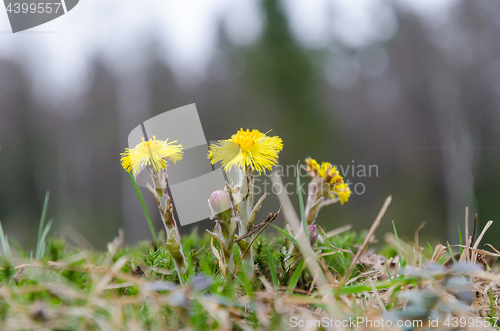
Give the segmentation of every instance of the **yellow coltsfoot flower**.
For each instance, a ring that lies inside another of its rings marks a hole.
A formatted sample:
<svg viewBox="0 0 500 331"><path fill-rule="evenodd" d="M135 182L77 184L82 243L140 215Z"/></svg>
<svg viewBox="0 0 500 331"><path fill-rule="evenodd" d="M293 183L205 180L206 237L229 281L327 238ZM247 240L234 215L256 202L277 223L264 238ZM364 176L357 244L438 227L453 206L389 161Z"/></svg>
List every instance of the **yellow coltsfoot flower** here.
<svg viewBox="0 0 500 331"><path fill-rule="evenodd" d="M347 201L351 194L351 192L348 186L344 181L342 176L340 176L339 172L330 162L322 162L321 165L315 160L309 157L305 161L306 165L305 169L307 170L309 176L313 178L317 178L321 181L320 188L320 196L327 196L332 200L336 195L340 200L341 204L343 204Z"/></svg>
<svg viewBox="0 0 500 331"><path fill-rule="evenodd" d="M221 160L224 171L228 172L234 165L244 170L250 168L259 172L259 174L267 170L271 170L273 166L277 164L278 154L283 148L283 144L282 139L276 136L271 137L257 130L246 130L240 129L237 133L232 135L230 139L224 140L219 140L218 144L211 145L208 157L214 165Z"/></svg>
<svg viewBox="0 0 500 331"><path fill-rule="evenodd" d="M167 166L167 160L171 160L175 163L183 158L183 154L182 149L182 145L179 144L175 145L176 141L168 142L168 140L157 140L154 135L153 138L146 141L142 137L142 141L133 148L132 149L126 148L124 153L121 153L121 163L123 168L128 172L132 171L134 176L140 172L141 166L151 166L155 171L165 170Z"/></svg>
<svg viewBox="0 0 500 331"><path fill-rule="evenodd" d="M334 184L343 182L343 179L339 174L338 170L328 162L322 162L322 163L319 170L319 174L318 176L322 178L325 178L327 183Z"/></svg>
<svg viewBox="0 0 500 331"><path fill-rule="evenodd" d="M318 162L310 157L305 160L306 164L306 169L308 172L309 176L314 177L318 176L319 174L320 165L317 163Z"/></svg>
<svg viewBox="0 0 500 331"><path fill-rule="evenodd" d="M341 205L342 205L346 202L347 202L351 194L351 192L347 184L345 183L339 183L334 185L334 189L335 193L340 200Z"/></svg>
<svg viewBox="0 0 500 331"><path fill-rule="evenodd" d="M305 160L306 164L305 168L307 171L309 176L313 178L317 177L326 179L324 180L330 184L334 184L343 182L343 178L339 174L338 170L332 164L328 162L322 162L320 166L316 160L310 157Z"/></svg>

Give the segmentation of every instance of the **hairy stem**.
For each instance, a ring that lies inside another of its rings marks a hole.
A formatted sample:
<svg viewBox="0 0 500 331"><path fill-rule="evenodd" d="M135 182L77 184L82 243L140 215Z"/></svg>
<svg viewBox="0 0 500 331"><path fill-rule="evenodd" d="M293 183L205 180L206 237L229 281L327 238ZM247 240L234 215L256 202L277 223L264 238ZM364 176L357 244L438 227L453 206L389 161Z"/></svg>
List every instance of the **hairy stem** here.
<svg viewBox="0 0 500 331"><path fill-rule="evenodd" d="M246 176L243 177L242 188L246 187L245 194L240 204L239 212L240 220L240 236L247 234L251 229L252 231L255 217L252 212L254 205L254 192L253 188L254 182L254 172L249 167L245 171ZM254 273L253 262L253 253L252 248L250 245L252 241L253 235L241 240L245 243L238 243L242 257L248 246L249 250L243 258L242 262L244 270L248 277L252 278Z"/></svg>
<svg viewBox="0 0 500 331"><path fill-rule="evenodd" d="M173 208L170 197L167 191L167 175L165 171L156 171L150 167L147 167L153 181L154 187L148 186L149 191L152 193L156 200L163 223L166 231L167 241L166 243L167 249L172 256L174 261L175 268L178 274L180 282L183 283L187 268L187 260L183 252L181 238L173 212Z"/></svg>

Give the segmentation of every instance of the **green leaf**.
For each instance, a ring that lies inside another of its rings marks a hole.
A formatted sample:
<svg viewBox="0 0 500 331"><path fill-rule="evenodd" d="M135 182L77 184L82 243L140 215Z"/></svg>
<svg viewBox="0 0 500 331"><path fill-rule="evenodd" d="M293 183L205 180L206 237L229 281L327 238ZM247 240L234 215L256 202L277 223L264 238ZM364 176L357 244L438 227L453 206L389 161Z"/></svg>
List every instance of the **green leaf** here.
<svg viewBox="0 0 500 331"><path fill-rule="evenodd" d="M309 237L308 225L305 216L305 209L304 204L301 187L300 174L299 166L300 160L297 164L297 187L299 199L300 210L302 227L303 227L303 231L305 235L305 238L308 239Z"/></svg>
<svg viewBox="0 0 500 331"><path fill-rule="evenodd" d="M305 262L305 259L302 259L296 269L290 280L288 287L291 289L286 292L289 294L291 294L295 288L297 284L299 279L302 272L303 267Z"/></svg>
<svg viewBox="0 0 500 331"><path fill-rule="evenodd" d="M291 241L294 245L299 247L300 246L298 241L292 236L289 234L284 230L278 227L273 224L270 224L270 225L283 234Z"/></svg>

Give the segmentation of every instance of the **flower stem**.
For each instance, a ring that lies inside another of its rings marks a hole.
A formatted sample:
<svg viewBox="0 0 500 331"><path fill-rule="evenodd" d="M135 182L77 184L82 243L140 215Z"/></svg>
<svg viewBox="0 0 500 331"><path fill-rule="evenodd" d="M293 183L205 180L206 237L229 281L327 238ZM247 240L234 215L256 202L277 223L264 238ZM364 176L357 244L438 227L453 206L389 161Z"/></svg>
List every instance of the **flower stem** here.
<svg viewBox="0 0 500 331"><path fill-rule="evenodd" d="M246 181L247 189L247 196L243 198L241 202L240 211L240 221L241 219L240 228L240 236L245 234L253 228L252 212L254 205L254 192L253 188L254 184L254 174L252 169L248 168L244 170L244 174L243 181ZM253 261L253 252L251 244L253 235L248 237L242 240L239 244L240 251L243 257L242 263L244 268L244 272L246 273L249 278L253 277L254 272ZM247 254L243 256L244 252L248 250Z"/></svg>
<svg viewBox="0 0 500 331"><path fill-rule="evenodd" d="M177 271L180 282L184 283L184 276L187 271L187 260L183 252L180 233L177 226L174 216L172 203L167 191L167 176L166 172L162 170L158 172L151 167L147 167L153 180L154 188L148 184L148 188L155 198L157 203L160 214L165 227L167 238L166 246L174 261L176 271Z"/></svg>

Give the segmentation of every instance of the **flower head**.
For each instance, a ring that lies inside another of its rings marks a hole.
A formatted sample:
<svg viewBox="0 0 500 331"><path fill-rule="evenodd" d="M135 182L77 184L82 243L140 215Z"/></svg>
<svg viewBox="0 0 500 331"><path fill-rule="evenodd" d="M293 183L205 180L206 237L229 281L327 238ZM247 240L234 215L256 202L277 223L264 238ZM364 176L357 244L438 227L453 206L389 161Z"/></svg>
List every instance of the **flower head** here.
<svg viewBox="0 0 500 331"><path fill-rule="evenodd" d="M318 176L319 172L320 166L317 162L317 161L309 157L305 160L306 164L306 168L308 172L308 173L311 177L315 177Z"/></svg>
<svg viewBox="0 0 500 331"><path fill-rule="evenodd" d="M249 166L252 170L256 170L260 173L266 170L271 170L272 166L276 165L279 152L283 149L282 139L276 136L271 137L256 130L246 130L240 129L237 133L232 135L230 139L224 140L220 140L217 144L211 145L208 157L214 165L221 160L224 171L228 172L234 165L242 169L247 169Z"/></svg>
<svg viewBox="0 0 500 331"><path fill-rule="evenodd" d="M318 176L326 179L326 182L333 185L339 183L343 183L343 179L339 174L338 170L328 162L322 162L322 163L319 169L319 173Z"/></svg>
<svg viewBox="0 0 500 331"><path fill-rule="evenodd" d="M327 162L322 162L321 165L315 160L309 157L305 160L306 164L306 169L310 177L314 178L318 178L321 183L321 191L322 195L328 196L333 199L335 195L340 199L341 205L347 201L351 194L348 184L344 183L344 180L342 176L340 176L339 172L331 163Z"/></svg>
<svg viewBox="0 0 500 331"><path fill-rule="evenodd" d="M345 183L339 183L334 185L334 189L335 193L340 200L340 201L342 205L346 202L347 202L351 194L351 192L347 184Z"/></svg>
<svg viewBox="0 0 500 331"><path fill-rule="evenodd" d="M128 172L132 171L134 176L140 172L141 166L152 166L156 171L165 170L167 166L167 160L171 160L175 163L183 158L182 145L175 145L176 141L168 142L168 139L164 141L162 140L157 140L154 135L153 138L146 141L142 137L142 141L133 148L126 148L124 153L121 153L121 163L124 170Z"/></svg>

